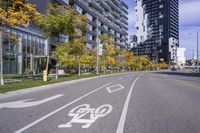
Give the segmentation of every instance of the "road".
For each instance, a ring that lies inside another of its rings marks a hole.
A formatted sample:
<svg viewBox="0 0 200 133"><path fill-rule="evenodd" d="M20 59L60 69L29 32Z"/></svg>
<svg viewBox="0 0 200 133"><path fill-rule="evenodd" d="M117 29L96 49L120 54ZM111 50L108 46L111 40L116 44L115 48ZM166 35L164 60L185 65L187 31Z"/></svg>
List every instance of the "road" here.
<svg viewBox="0 0 200 133"><path fill-rule="evenodd" d="M119 74L115 75L90 79L73 83L61 84L55 87L54 86L44 89L0 99L0 133L200 133L200 82L200 78L189 74L185 74L181 72L170 72L164 71L162 72L140 72Z"/></svg>

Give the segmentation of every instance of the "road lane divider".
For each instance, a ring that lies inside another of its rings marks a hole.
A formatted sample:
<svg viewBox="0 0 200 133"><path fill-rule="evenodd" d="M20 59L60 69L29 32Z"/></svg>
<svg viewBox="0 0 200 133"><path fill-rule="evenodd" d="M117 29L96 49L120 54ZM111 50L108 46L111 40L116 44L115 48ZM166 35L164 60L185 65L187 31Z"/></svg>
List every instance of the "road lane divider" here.
<svg viewBox="0 0 200 133"><path fill-rule="evenodd" d="M129 104L132 92L133 92L133 89L137 81L142 75L139 75L133 82L133 83L128 93L128 95L125 102L122 112L119 123L118 122L118 126L116 132L117 133L123 133L125 123L128 109Z"/></svg>
<svg viewBox="0 0 200 133"><path fill-rule="evenodd" d="M21 133L32 127L37 124L48 118L62 110L75 103L92 94L102 89L108 85L112 84L111 83L111 82L109 83L104 85L84 95L78 98L63 106L44 116L31 123L20 129L14 132L15 133Z"/></svg>

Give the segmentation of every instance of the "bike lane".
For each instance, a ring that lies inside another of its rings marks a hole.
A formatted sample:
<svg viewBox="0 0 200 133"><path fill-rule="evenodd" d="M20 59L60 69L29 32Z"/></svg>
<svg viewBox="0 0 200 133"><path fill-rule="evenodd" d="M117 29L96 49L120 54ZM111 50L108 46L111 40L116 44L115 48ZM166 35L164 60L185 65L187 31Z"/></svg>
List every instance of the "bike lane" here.
<svg viewBox="0 0 200 133"><path fill-rule="evenodd" d="M103 77L74 83L70 83L62 84L56 87L53 87L46 89L24 94L6 98L4 99L0 99L0 133L12 133L34 121L53 111L67 103L68 103L79 97L80 97L92 91L96 88L103 86L108 83L116 80L123 75L117 75L113 76Z"/></svg>
<svg viewBox="0 0 200 133"><path fill-rule="evenodd" d="M80 100L73 103L67 107L60 110L54 114L50 115L41 121L36 120L34 124L26 129L26 127L18 130L16 133L24 132L27 133L31 133L35 132L40 133L67 133L65 132L74 133L115 133L117 129L120 118L123 108L126 99L130 89L133 82L137 77L136 75L128 75L130 76L125 76L115 81L110 84L108 84L99 90L92 94L87 96Z"/></svg>

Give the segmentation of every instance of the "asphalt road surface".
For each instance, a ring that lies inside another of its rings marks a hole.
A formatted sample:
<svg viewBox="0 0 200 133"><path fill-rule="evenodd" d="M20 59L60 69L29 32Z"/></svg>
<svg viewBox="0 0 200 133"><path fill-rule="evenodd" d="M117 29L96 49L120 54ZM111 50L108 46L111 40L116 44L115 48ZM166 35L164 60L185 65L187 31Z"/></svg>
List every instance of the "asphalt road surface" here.
<svg viewBox="0 0 200 133"><path fill-rule="evenodd" d="M55 87L54 86L44 89L28 93L16 95L11 97L0 99L0 133L200 133L200 77L195 77L191 74L187 74L179 72L139 72L137 73L127 73L91 79L73 83L61 84Z"/></svg>

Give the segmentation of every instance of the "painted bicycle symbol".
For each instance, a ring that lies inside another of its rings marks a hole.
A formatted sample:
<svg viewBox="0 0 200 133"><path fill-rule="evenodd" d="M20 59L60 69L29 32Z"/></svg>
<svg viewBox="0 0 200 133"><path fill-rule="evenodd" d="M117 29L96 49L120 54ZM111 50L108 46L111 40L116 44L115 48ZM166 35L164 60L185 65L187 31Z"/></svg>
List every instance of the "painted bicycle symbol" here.
<svg viewBox="0 0 200 133"><path fill-rule="evenodd" d="M88 128L99 118L104 117L110 113L111 113L112 109L112 106L108 104L102 105L97 108L98 109L92 108L91 109L89 104L82 104L84 105L80 105L74 108L70 111L68 115L72 117L73 117L71 121L65 124L62 124L57 127L62 128L67 128L72 127L72 123L81 123L86 124L81 127L83 128ZM83 117L87 115L89 115L89 119L84 119Z"/></svg>

